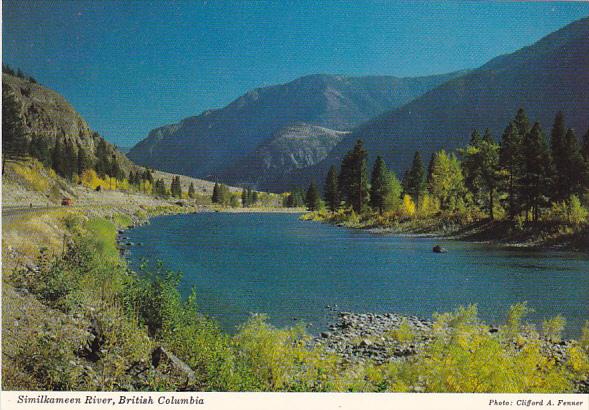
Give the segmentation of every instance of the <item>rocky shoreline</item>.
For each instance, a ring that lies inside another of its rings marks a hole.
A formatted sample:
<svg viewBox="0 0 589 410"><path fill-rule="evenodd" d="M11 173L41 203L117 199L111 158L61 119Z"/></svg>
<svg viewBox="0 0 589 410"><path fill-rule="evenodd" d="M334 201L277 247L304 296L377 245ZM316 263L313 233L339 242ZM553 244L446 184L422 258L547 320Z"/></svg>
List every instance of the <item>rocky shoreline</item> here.
<svg viewBox="0 0 589 410"><path fill-rule="evenodd" d="M328 329L313 339L313 344L317 346L323 346L327 352L340 356L344 362L353 363L364 363L371 362L378 364L403 360L420 352L433 340L433 322L427 319L393 313L363 313L339 312L335 323L328 325ZM548 357L560 363L564 363L568 358L567 350L575 342L571 340L563 340L558 343L543 339L542 350ZM499 328L495 326L489 326L489 333L499 333Z"/></svg>
<svg viewBox="0 0 589 410"><path fill-rule="evenodd" d="M414 316L405 316L394 313L383 313L385 314L338 312L338 321L329 325L327 330L314 339L314 344L325 348L327 352L339 355L347 362L365 362L370 360L377 364L398 360L415 354L426 346L431 340L433 322ZM406 338L400 329L402 325L409 328L414 337Z"/></svg>

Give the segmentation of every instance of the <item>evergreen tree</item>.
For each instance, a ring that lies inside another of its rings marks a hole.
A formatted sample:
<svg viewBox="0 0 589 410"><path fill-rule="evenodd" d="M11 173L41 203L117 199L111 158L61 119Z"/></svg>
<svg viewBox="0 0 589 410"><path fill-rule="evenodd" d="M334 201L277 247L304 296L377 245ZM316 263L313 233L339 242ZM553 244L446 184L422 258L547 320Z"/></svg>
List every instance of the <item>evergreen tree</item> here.
<svg viewBox="0 0 589 410"><path fill-rule="evenodd" d="M409 170L405 170L401 183L403 191L402 195L409 195L409 189L410 191L409 184Z"/></svg>
<svg viewBox="0 0 589 410"><path fill-rule="evenodd" d="M258 192L256 191L252 191L250 205L251 205L255 206L258 201Z"/></svg>
<svg viewBox="0 0 589 410"><path fill-rule="evenodd" d="M225 184L221 184L219 187L219 195L220 203L225 206L230 205L232 197L231 193L229 189Z"/></svg>
<svg viewBox="0 0 589 410"><path fill-rule="evenodd" d="M339 193L337 172L335 166L331 166L328 172L327 177L325 182L324 193L324 198L326 203L328 207L331 212L335 212L339 207Z"/></svg>
<svg viewBox="0 0 589 410"><path fill-rule="evenodd" d="M572 129L568 129L565 137L560 160L560 165L555 164L557 184L560 186L559 191L561 195L560 200L568 199L572 195L581 196L584 190L584 185L587 169L577 137Z"/></svg>
<svg viewBox="0 0 589 410"><path fill-rule="evenodd" d="M161 178L154 182L154 193L159 196L166 198L170 195L165 185L165 181Z"/></svg>
<svg viewBox="0 0 589 410"><path fill-rule="evenodd" d="M101 178L105 178L107 174L111 173L111 167L109 155L108 148L106 141L98 136L99 141L96 148L96 158L95 171Z"/></svg>
<svg viewBox="0 0 589 410"><path fill-rule="evenodd" d="M530 130L530 125L529 120L523 108L520 108L516 114L513 122L516 129L521 139L523 140Z"/></svg>
<svg viewBox="0 0 589 410"><path fill-rule="evenodd" d="M38 159L43 165L47 167L51 167L51 150L47 139L37 135L32 135L29 147L29 151L31 156Z"/></svg>
<svg viewBox="0 0 589 410"><path fill-rule="evenodd" d="M494 218L494 210L496 193L500 182L499 157L500 146L494 140L491 135L489 130L486 131L480 146L479 156L480 160L480 175L483 191L487 193L488 199L487 206L489 213L489 217L492 221Z"/></svg>
<svg viewBox="0 0 589 410"><path fill-rule="evenodd" d="M77 167L77 171L80 176L87 170L92 168L92 160L86 149L79 143L77 146L77 161L78 159Z"/></svg>
<svg viewBox="0 0 589 410"><path fill-rule="evenodd" d="M188 190L188 194L189 198L194 199L196 195L194 184L195 183L191 182Z"/></svg>
<svg viewBox="0 0 589 410"><path fill-rule="evenodd" d="M549 149L543 132L539 123L537 121L525 138L523 146L524 164L524 171L522 181L521 192L524 202L527 220L530 212L534 221L538 221L541 208L547 204L547 196L550 185L550 178L552 166Z"/></svg>
<svg viewBox="0 0 589 410"><path fill-rule="evenodd" d="M417 209L419 209L420 197L422 193L425 189L425 172L422 160L419 151L416 151L414 155L412 166L408 174L406 185L407 193L413 198Z"/></svg>
<svg viewBox="0 0 589 410"><path fill-rule="evenodd" d="M567 155L568 156L566 144L566 134L567 132L563 113L559 111L556 115L551 132L550 146L552 158L554 163L554 169L555 173L553 181L554 183L552 190L552 198L556 201L561 201L567 198L569 194L566 180L568 161Z"/></svg>
<svg viewBox="0 0 589 410"><path fill-rule="evenodd" d="M170 192L173 197L182 198L182 191L180 177L175 175L172 179L170 188Z"/></svg>
<svg viewBox="0 0 589 410"><path fill-rule="evenodd" d="M249 204L248 199L249 199L248 195L248 191L245 187L244 189L243 187L241 196L242 204L242 205L244 208L249 206Z"/></svg>
<svg viewBox="0 0 589 410"><path fill-rule="evenodd" d="M212 203L219 203L221 202L220 193L220 188L217 182L214 186L213 188L212 197L211 199Z"/></svg>
<svg viewBox="0 0 589 410"><path fill-rule="evenodd" d="M3 86L2 95L2 140L3 162L3 172L4 170L4 160L7 158L14 159L18 159L26 155L28 151L28 146L26 137L26 133L18 104L13 93Z"/></svg>
<svg viewBox="0 0 589 410"><path fill-rule="evenodd" d="M317 211L320 207L320 195L318 190L314 182L311 182L305 196L305 205L309 211Z"/></svg>
<svg viewBox="0 0 589 410"><path fill-rule="evenodd" d="M56 139L54 147L52 153L52 166L57 174L63 177L67 177L67 162L64 145L59 135Z"/></svg>
<svg viewBox="0 0 589 410"><path fill-rule="evenodd" d="M499 162L505 176L505 180L508 202L507 206L510 219L512 219L520 212L522 205L522 200L519 195L520 192L521 180L523 176L523 136L519 134L515 121L511 121L503 133L500 148L500 153Z"/></svg>
<svg viewBox="0 0 589 410"><path fill-rule="evenodd" d="M64 144L65 154L65 177L71 180L76 173L77 175L78 163L78 157L75 149L74 144L71 140L66 140Z"/></svg>
<svg viewBox="0 0 589 410"><path fill-rule="evenodd" d="M581 150L582 155L585 161L585 162L589 163L589 128L588 130L583 137L582 145Z"/></svg>
<svg viewBox="0 0 589 410"><path fill-rule="evenodd" d="M361 213L367 203L369 194L368 189L367 158L368 154L364 148L362 140L358 140L354 148L343 158L339 179L339 186L343 197L347 205L351 206L356 213Z"/></svg>
<svg viewBox="0 0 589 410"><path fill-rule="evenodd" d="M383 213L385 206L385 201L389 193L388 171L385 163L381 156L378 156L374 164L371 177L370 196L370 206L381 214Z"/></svg>
<svg viewBox="0 0 589 410"><path fill-rule="evenodd" d="M481 148L483 140L476 129L472 132L469 145L465 148L460 150L459 151L462 156L462 167L465 185L472 194L474 199L478 203L480 199L480 194L482 182L481 179Z"/></svg>
<svg viewBox="0 0 589 410"><path fill-rule="evenodd" d="M286 206L290 208L296 208L300 207L305 206L305 195L302 189L300 188L296 188L293 192L288 195L286 199Z"/></svg>
<svg viewBox="0 0 589 410"><path fill-rule="evenodd" d="M426 187L430 187L431 186L433 170L434 161L435 157L435 153L432 153L430 159L428 166L426 182Z"/></svg>
<svg viewBox="0 0 589 410"><path fill-rule="evenodd" d="M583 158L585 163L584 170L584 189L589 190L589 129L583 137L581 149L581 154Z"/></svg>

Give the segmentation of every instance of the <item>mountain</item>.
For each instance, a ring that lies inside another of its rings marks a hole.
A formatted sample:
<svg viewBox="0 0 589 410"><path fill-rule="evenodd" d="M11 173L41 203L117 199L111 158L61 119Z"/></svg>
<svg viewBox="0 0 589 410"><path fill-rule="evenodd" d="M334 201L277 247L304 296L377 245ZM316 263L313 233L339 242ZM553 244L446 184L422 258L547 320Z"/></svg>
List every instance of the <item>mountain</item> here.
<svg viewBox="0 0 589 410"><path fill-rule="evenodd" d="M262 186L268 190L280 190L280 181L287 177L292 171L314 165L326 158L329 152L349 133L303 123L299 123L279 129L270 139L260 144L256 150L239 161L222 174L222 180L236 181L240 184L254 186Z"/></svg>
<svg viewBox="0 0 589 410"><path fill-rule="evenodd" d="M454 149L467 143L474 127L482 131L488 127L497 140L520 106L524 108L532 122L539 121L548 137L557 110L565 114L567 126L576 129L578 137L589 128L589 17L575 22L514 53L497 57L475 70L445 83L403 106L385 113L359 126L338 145L322 163L291 176L288 186L304 185L311 179L323 178L330 165L340 163L343 156L359 138L363 139L372 159L381 154L393 169L399 173L409 168L415 150L420 150L423 158L427 160L434 151L441 149Z"/></svg>
<svg viewBox="0 0 589 410"><path fill-rule="evenodd" d="M2 73L2 80L3 93L12 93L20 110L28 140L39 138L46 139L52 148L55 144L56 139L69 140L73 142L75 146L80 146L93 157L97 147L102 138L98 133L92 131L86 122L64 97L52 90L30 80L5 73ZM125 170L131 166L131 161L107 141L107 149L117 156L118 162Z"/></svg>
<svg viewBox="0 0 589 410"><path fill-rule="evenodd" d="M242 160L244 165L251 164L245 157L252 154L262 144L268 141L280 129L301 122L340 131L349 129L387 110L402 105L444 82L463 73L452 73L443 75L412 78L399 78L390 76L350 77L331 75L312 75L299 78L290 83L255 89L238 98L224 108L206 111L200 115L187 118L176 124L168 125L152 130L146 138L131 149L127 157L140 164L164 170L198 177L219 176L226 172L235 176L235 171L229 172L227 168Z"/></svg>

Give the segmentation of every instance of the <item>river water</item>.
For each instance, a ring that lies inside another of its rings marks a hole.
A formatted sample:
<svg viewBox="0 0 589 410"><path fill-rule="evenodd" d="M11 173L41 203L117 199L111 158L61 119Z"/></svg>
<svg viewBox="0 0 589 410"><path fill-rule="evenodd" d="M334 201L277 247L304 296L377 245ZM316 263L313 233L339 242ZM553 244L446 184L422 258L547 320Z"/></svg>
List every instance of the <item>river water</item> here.
<svg viewBox="0 0 589 410"><path fill-rule="evenodd" d="M271 323L281 327L305 321L311 333L319 333L333 317L333 305L340 311L373 312L393 312L431 318L432 313L451 311L460 305L477 304L481 318L490 324L501 324L510 305L525 301L535 310L528 319L535 324L560 313L567 319L566 336L577 337L585 320L589 320L589 256L581 253L527 250L508 250L490 245L422 237L372 233L299 220L297 215L260 213L199 213L152 218L150 224L135 228L126 233L130 240L141 245L132 247L128 261L136 269L142 261L162 261L166 268L183 272L182 291L186 296L195 286L200 311L216 319L226 331L233 332L252 312L268 314ZM447 254L434 254L431 249L437 243L448 249Z"/></svg>

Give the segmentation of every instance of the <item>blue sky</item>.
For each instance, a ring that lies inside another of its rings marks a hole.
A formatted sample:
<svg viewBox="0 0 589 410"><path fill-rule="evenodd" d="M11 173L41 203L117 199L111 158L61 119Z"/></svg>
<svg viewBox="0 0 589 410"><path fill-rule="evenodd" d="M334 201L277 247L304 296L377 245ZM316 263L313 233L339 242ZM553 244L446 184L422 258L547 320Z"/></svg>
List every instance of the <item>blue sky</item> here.
<svg viewBox="0 0 589 410"><path fill-rule="evenodd" d="M479 66L497 55L512 52L536 41L545 35L589 14L589 3L441 2L337 1L249 1L53 1L3 0L3 61L32 75L40 82L64 95L96 131L114 143L127 147L145 137L150 129L226 104L252 88L291 81L299 76L316 73L411 76L441 73Z"/></svg>

